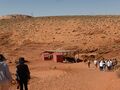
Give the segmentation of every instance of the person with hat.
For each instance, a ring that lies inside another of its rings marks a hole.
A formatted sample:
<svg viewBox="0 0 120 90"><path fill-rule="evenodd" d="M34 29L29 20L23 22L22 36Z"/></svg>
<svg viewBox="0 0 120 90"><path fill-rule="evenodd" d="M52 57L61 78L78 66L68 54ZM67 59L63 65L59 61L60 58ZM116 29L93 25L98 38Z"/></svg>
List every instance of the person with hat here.
<svg viewBox="0 0 120 90"><path fill-rule="evenodd" d="M13 81L11 80L13 80L10 72L8 66L5 61L6 61L6 59L1 53L0 56L0 90L9 90L10 83Z"/></svg>
<svg viewBox="0 0 120 90"><path fill-rule="evenodd" d="M24 90L22 89L25 88L25 90L28 90L28 82L30 78L30 72L27 64L25 64L25 60L24 57L20 57L19 60L18 65L16 67L17 71L16 69L16 77L17 75L16 79L18 83L19 81L20 90Z"/></svg>

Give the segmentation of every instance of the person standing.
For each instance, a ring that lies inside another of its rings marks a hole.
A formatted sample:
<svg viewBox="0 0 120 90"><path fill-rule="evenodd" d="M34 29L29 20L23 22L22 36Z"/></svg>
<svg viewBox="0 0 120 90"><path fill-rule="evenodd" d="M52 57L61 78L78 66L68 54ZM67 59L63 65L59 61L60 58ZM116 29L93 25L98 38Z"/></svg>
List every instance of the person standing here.
<svg viewBox="0 0 120 90"><path fill-rule="evenodd" d="M104 70L103 66L104 68L104 63L102 59L99 64L99 68L101 72L102 71Z"/></svg>
<svg viewBox="0 0 120 90"><path fill-rule="evenodd" d="M90 68L91 63L89 59L88 62L88 68Z"/></svg>
<svg viewBox="0 0 120 90"><path fill-rule="evenodd" d="M16 74L17 78L16 79L18 83L19 81L20 89L21 90L23 90L23 88L26 90L28 90L28 82L30 78L30 72L27 64L25 64L25 60L24 57L20 57L19 59L19 63L16 67L17 71L16 69Z"/></svg>
<svg viewBox="0 0 120 90"><path fill-rule="evenodd" d="M8 66L5 61L6 61L6 59L1 53L0 55L0 90L9 90L10 83L11 83L13 79L12 80L12 76L9 70Z"/></svg>
<svg viewBox="0 0 120 90"><path fill-rule="evenodd" d="M98 61L96 60L94 60L94 64L97 69L98 66Z"/></svg>

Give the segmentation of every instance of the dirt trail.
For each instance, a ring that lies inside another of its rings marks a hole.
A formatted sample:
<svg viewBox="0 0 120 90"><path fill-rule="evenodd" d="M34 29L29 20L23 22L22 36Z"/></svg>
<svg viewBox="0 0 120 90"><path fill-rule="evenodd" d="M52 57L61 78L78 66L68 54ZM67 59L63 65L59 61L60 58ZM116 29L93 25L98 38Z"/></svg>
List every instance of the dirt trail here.
<svg viewBox="0 0 120 90"><path fill-rule="evenodd" d="M32 78L29 85L29 89L32 90L119 90L120 86L119 85L120 80L117 77L115 72L108 72L104 71L102 72L97 69L96 69L92 66L91 68L87 68L87 65L83 63L73 64L65 64L49 62L41 62L41 65L36 65L34 68L33 65L30 65ZM14 87L12 87L12 90L16 90L14 85Z"/></svg>

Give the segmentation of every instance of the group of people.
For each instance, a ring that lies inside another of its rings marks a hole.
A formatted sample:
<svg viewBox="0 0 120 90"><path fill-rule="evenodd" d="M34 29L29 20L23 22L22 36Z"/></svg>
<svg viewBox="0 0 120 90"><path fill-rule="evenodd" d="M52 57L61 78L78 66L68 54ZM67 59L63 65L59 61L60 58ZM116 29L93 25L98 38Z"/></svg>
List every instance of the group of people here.
<svg viewBox="0 0 120 90"><path fill-rule="evenodd" d="M27 64L25 64L25 60L24 57L20 57L18 62L16 66L16 80L13 79L8 66L6 62L5 63L6 59L4 56L5 55L0 54L0 90L9 90L10 84L17 82L18 86L17 85L17 89L24 90L28 90L28 83L30 79L30 72Z"/></svg>
<svg viewBox="0 0 120 90"><path fill-rule="evenodd" d="M114 69L114 68L117 64L118 63L116 59L104 59L100 60L94 60L93 62L96 68L99 68L100 72L101 71L109 70L109 71ZM88 67L90 68L91 63L92 62L88 61Z"/></svg>

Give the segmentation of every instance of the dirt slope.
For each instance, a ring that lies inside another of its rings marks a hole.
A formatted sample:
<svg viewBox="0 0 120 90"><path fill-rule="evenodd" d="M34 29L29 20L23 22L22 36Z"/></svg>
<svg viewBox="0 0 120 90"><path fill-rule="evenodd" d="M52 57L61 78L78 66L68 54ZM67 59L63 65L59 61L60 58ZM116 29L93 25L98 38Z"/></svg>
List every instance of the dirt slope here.
<svg viewBox="0 0 120 90"><path fill-rule="evenodd" d="M43 62L40 57L41 57L41 53L45 50L58 49L75 49L80 50L80 53L86 52L87 53L96 53L102 55L103 57L110 58L115 58L120 59L120 24L120 16L67 16L45 17L32 17L16 16L12 18L2 19L0 21L0 53L2 53L7 57L8 61L8 62L11 61L13 63L9 63L10 68L10 69L13 74L14 77L15 75L15 65L14 61L19 59L17 57L24 56L26 60L30 61L28 64L30 68L32 78L29 86L30 90L119 90L120 87L119 84L120 81L116 75L116 72L101 72L93 67L89 69L88 69L86 64L84 63L72 64L68 64L49 62ZM16 88L14 84L11 88L11 90L16 90Z"/></svg>
<svg viewBox="0 0 120 90"><path fill-rule="evenodd" d="M1 29L0 36L1 41L0 43L0 47L3 53L4 52L5 52L9 54L13 53L17 54L18 55L25 55L26 52L27 54L27 50L30 50L38 52L49 49L78 49L82 52L96 52L101 54L105 54L105 56L109 57L109 53L116 53L112 56L119 58L120 58L118 54L116 54L120 52L120 16L66 16L46 17L35 17L21 18L16 16L16 20L15 18L10 19L0 20L0 31ZM18 54L16 53L22 52L20 51L25 52L22 54Z"/></svg>

